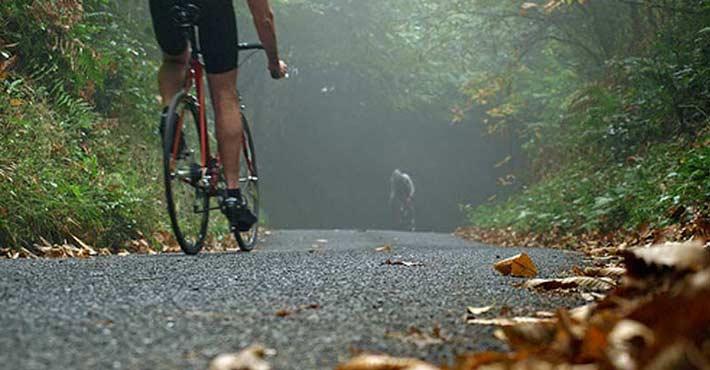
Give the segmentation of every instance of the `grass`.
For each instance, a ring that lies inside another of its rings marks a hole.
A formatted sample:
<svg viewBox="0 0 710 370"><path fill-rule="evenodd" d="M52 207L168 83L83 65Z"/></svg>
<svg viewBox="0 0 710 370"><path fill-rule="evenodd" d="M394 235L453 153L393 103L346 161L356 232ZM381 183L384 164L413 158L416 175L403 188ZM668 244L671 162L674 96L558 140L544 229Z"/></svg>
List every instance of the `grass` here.
<svg viewBox="0 0 710 370"><path fill-rule="evenodd" d="M51 242L60 243L74 235L90 243L105 246L118 246L124 241L149 231L158 221L156 210L156 188L146 176L150 168L136 169L133 163L139 148L131 148L128 137L119 134L120 120L103 118L78 102L72 111L53 109L53 104L38 93L38 88L14 75L0 83L0 147L3 153L0 162L0 246L24 246L32 244L40 235ZM153 160L143 161L149 168Z"/></svg>
<svg viewBox="0 0 710 370"><path fill-rule="evenodd" d="M514 196L504 202L476 207L466 207L468 218L474 226L485 228L511 228L517 231L539 233L548 233L552 231L563 234L606 233L622 229L635 229L645 225L652 227L664 227L674 223L687 221L695 213L707 214L710 200L710 135L706 134L694 141L656 144L622 163L598 163L591 161L574 163Z"/></svg>

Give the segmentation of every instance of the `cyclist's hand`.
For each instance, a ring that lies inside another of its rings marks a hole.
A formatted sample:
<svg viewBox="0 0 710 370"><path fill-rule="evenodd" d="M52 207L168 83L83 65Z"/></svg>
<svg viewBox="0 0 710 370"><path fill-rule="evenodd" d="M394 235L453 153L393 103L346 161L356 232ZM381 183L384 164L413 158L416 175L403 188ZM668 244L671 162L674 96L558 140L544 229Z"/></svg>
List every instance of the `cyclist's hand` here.
<svg viewBox="0 0 710 370"><path fill-rule="evenodd" d="M288 67L286 63L282 60L278 60L278 64L272 63L270 63L268 68L273 79L280 79L284 78L288 76Z"/></svg>

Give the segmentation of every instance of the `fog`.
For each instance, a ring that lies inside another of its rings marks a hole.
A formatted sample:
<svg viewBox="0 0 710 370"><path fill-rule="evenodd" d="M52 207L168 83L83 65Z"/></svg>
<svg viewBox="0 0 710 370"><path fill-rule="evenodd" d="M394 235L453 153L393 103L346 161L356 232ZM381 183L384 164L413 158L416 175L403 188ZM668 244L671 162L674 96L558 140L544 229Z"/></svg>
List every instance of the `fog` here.
<svg viewBox="0 0 710 370"><path fill-rule="evenodd" d="M260 54L252 57L241 67L239 85L247 106L247 115L253 121L264 211L267 223L276 228L388 229L393 227L388 201L390 173L397 167L411 175L416 186L415 205L418 230L450 231L465 221L459 207L464 204L480 204L499 191L495 180L504 174L493 165L509 154L510 144L499 138L483 135L474 115L458 125L451 125L449 109L459 96L455 86L440 91L434 102L416 102L411 106L399 107L388 99L381 76L370 76L361 69L351 67L347 59L314 60L314 49L321 56L338 56L326 49L343 45L318 44L324 38L317 25L323 21L323 14L303 12L297 16L277 10L276 18L282 55L291 66L291 78L285 81L272 81L267 75L265 57ZM327 29L328 40L341 40L355 50L364 50L349 27ZM255 38L250 19L240 14L240 40L252 42ZM395 75L401 88L415 90L419 80ZM242 53L242 61L250 54Z"/></svg>

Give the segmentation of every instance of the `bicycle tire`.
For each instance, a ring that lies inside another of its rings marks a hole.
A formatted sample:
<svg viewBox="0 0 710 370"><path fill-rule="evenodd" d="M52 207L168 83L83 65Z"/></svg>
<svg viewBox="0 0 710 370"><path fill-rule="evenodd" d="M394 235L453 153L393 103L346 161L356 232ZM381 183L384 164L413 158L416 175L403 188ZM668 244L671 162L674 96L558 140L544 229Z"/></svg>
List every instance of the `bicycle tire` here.
<svg viewBox="0 0 710 370"><path fill-rule="evenodd" d="M260 200L258 182L258 170L255 151L255 147L250 127L246 118L242 112L241 116L243 127L243 133L244 143L240 157L240 186L242 190L242 194L246 201L249 208L258 220L259 214ZM258 242L258 235L259 227L258 221L248 232L240 232L235 229L233 233L241 251L248 252L252 251Z"/></svg>
<svg viewBox="0 0 710 370"><path fill-rule="evenodd" d="M183 252L188 255L195 255L200 252L206 239L209 220L210 200L209 194L197 184L195 170L202 167L194 157L194 149L201 150L199 124L199 116L198 107L183 90L174 97L168 109L163 141L163 169L166 199L166 205L175 237ZM183 117L180 135L183 139L185 149L179 153L178 158L173 157L174 146L179 121L178 117ZM188 168L177 163L184 154ZM190 205L191 201L192 215L189 208L183 209L185 205ZM189 133L194 130L194 134Z"/></svg>

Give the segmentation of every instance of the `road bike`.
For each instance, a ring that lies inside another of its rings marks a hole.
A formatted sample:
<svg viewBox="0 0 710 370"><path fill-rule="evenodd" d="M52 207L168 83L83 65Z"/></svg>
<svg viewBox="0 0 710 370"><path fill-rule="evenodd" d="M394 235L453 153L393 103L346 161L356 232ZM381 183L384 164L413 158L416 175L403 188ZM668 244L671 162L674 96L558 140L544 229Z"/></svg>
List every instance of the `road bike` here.
<svg viewBox="0 0 710 370"><path fill-rule="evenodd" d="M219 155L211 151L218 146L213 129L209 128L204 77L204 68L197 38L197 23L200 11L199 6L187 0L177 1L171 13L175 22L179 25L191 48L184 86L173 98L168 108L163 133L163 168L167 209L175 237L184 253L194 255L200 252L206 241L210 212L220 209L226 187L226 183ZM254 143L251 130L244 113L245 106L241 105L242 111L241 118L243 126L241 165L239 180L241 191L248 208L259 218L259 181ZM250 251L255 247L258 237L258 223L248 231L243 233L234 227L230 228L241 250ZM238 50L263 50L262 44L254 43L238 43ZM242 99L238 93L240 104Z"/></svg>
<svg viewBox="0 0 710 370"><path fill-rule="evenodd" d="M405 199L401 199L395 200L394 209L395 227L399 230L416 231L415 211L413 199L410 196Z"/></svg>

